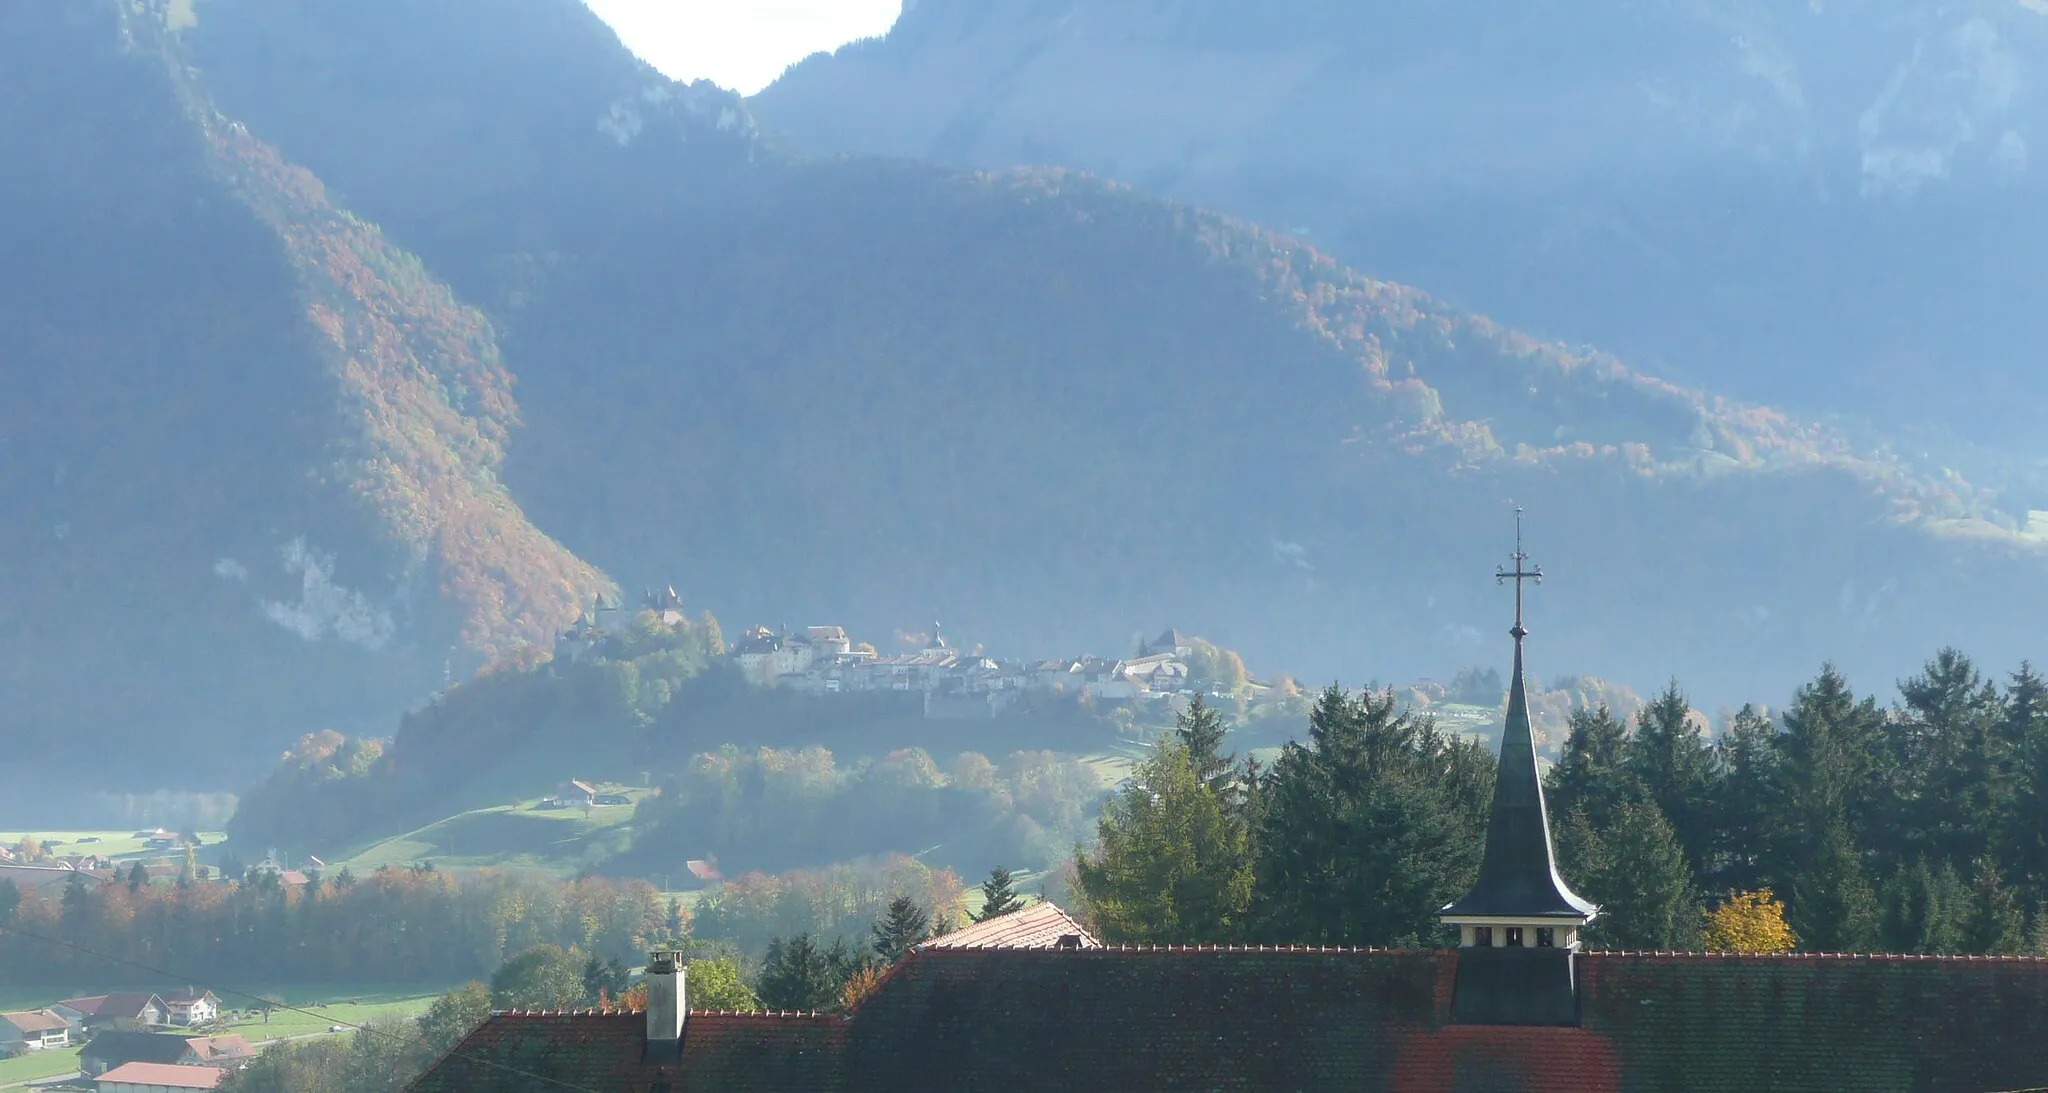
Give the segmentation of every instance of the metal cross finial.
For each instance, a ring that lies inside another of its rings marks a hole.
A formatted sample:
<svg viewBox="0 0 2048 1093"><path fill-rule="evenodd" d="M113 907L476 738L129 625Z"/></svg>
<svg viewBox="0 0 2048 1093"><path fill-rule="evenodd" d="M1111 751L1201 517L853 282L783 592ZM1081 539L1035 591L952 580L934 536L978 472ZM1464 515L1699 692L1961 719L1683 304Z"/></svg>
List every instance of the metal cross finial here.
<svg viewBox="0 0 2048 1093"><path fill-rule="evenodd" d="M1529 556L1523 551L1522 534L1522 507L1516 506L1516 547L1511 557L1514 563L1513 571L1503 567L1497 567L1496 574L1497 583L1504 583L1510 579L1514 580L1516 593L1514 626L1510 633L1518 641L1525 637L1527 633L1522 620L1523 592L1523 582L1527 580L1540 584L1543 576L1540 566L1524 568Z"/></svg>

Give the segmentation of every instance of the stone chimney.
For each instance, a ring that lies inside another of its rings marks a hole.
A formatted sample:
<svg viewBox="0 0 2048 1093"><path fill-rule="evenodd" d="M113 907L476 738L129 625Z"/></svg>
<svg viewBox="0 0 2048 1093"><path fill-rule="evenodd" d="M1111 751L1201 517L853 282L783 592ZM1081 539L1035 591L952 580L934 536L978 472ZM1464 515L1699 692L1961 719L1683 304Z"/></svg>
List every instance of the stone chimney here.
<svg viewBox="0 0 2048 1093"><path fill-rule="evenodd" d="M655 950L650 953L644 980L647 990L645 1015L647 1046L674 1049L679 1045L686 1013L684 981L685 975L681 952L676 950Z"/></svg>

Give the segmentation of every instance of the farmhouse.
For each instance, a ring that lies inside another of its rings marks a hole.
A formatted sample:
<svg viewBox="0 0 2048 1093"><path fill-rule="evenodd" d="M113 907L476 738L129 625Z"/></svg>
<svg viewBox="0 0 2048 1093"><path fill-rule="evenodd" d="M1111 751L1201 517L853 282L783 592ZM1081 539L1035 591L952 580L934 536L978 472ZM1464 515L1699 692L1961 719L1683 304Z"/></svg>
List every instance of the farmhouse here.
<svg viewBox="0 0 2048 1093"><path fill-rule="evenodd" d="M153 993L115 993L102 995L67 999L52 1004L50 1008L65 1018L71 1024L75 1038L82 1038L87 1034L99 1034L107 1030L133 1030L168 1025L168 1012L162 1000Z"/></svg>
<svg viewBox="0 0 2048 1093"><path fill-rule="evenodd" d="M174 1034L115 1030L97 1032L80 1052L79 1068L87 1078L93 1078L131 1062L178 1064L188 1053L188 1038Z"/></svg>
<svg viewBox="0 0 2048 1093"><path fill-rule="evenodd" d="M12 1055L30 1051L67 1047L70 1043L68 1022L61 1016L47 1009L0 1013L0 1054Z"/></svg>
<svg viewBox="0 0 2048 1093"><path fill-rule="evenodd" d="M1015 1093L1165 1091L1475 1093L1810 1093L1818 1090L1973 1093L2047 1086L2048 959L1580 952L1579 932L1600 910L1575 895L1557 872L1528 715L1518 586L1513 675L1482 869L1472 891L1439 912L1458 932L1458 947L1431 951L1279 947L1132 948L1089 945L1086 930L1055 923L1050 946L1034 920L979 925L981 944L939 941L910 951L850 1014L742 1014L690 1012L685 970L673 951L651 955L645 1013L496 1013L413 1085L421 1093L489 1088L514 1093L555 1089L887 1092L998 1088Z"/></svg>
<svg viewBox="0 0 2048 1093"><path fill-rule="evenodd" d="M255 1057L256 1052L244 1037L234 1034L214 1036L194 1036L185 1039L184 1049L174 1061L180 1065L232 1067Z"/></svg>
<svg viewBox="0 0 2048 1093"><path fill-rule="evenodd" d="M169 1023L175 1026L197 1026L209 1024L219 1018L219 999L208 989L189 989L160 994L167 1011Z"/></svg>

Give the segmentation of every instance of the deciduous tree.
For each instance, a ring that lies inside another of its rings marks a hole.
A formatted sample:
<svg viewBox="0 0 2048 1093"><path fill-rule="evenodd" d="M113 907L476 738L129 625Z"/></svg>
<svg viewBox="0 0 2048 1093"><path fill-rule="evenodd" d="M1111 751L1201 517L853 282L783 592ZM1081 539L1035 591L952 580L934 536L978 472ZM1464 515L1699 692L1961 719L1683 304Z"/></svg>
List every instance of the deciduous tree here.
<svg viewBox="0 0 2048 1093"><path fill-rule="evenodd" d="M1761 953L1789 952L1797 947L1798 939L1786 921L1784 906L1776 900L1771 890L1765 889L1731 893L1717 906L1703 914L1702 946L1709 952Z"/></svg>
<svg viewBox="0 0 2048 1093"><path fill-rule="evenodd" d="M582 974L584 962L578 952L555 945L537 945L508 960L492 975L489 988L492 1002L497 1008L540 1009L554 1010L578 1006L587 999Z"/></svg>
<svg viewBox="0 0 2048 1093"><path fill-rule="evenodd" d="M761 1002L743 980L738 962L730 958L691 960L685 967L685 989L690 1007L694 1009L722 1011L753 1011L761 1008Z"/></svg>

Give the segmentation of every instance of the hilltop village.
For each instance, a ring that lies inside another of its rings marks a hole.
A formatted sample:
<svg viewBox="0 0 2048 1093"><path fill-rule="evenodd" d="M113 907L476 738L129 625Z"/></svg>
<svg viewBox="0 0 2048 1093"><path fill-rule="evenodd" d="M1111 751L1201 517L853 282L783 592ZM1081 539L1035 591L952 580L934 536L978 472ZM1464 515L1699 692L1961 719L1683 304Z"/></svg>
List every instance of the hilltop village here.
<svg viewBox="0 0 2048 1093"><path fill-rule="evenodd" d="M1214 697L1256 698L1272 688L1248 679L1237 655L1171 629L1139 643L1133 655L1116 659L1092 655L1039 661L1004 660L952 646L936 621L915 650L885 655L868 642L856 642L841 625L815 625L797 629L754 626L728 645L727 653L740 674L755 687L824 695L898 693L921 696L930 716L994 717L1032 693L1084 696L1103 703L1141 704L1204 692ZM598 650L610 635L646 613L668 627L687 622L680 597L672 586L646 595L637 611L600 599L557 639L555 656L573 661Z"/></svg>

